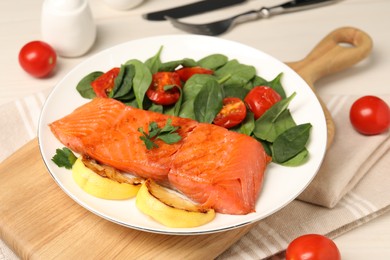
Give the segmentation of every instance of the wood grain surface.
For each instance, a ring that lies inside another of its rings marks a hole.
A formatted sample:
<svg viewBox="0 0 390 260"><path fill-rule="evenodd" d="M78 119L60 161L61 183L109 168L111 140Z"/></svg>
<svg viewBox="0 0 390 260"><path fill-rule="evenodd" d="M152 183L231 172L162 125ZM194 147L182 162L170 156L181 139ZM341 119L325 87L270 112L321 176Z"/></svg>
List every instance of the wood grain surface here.
<svg viewBox="0 0 390 260"><path fill-rule="evenodd" d="M164 259L210 259L214 258L224 251L250 230L250 225L229 231L206 235L184 236L163 235L138 231L110 222L91 213L77 204L62 191L47 171L40 154L37 139L34 139L3 162L0 166L0 237L21 257L25 259L109 259L113 258L138 259L151 259L155 258ZM327 35L303 60L287 64L301 75L314 90L314 83L320 78L347 68L365 58L371 50L372 46L371 38L367 34L356 28L340 28ZM325 106L323 106L328 125L328 147L331 143L335 132L332 119Z"/></svg>

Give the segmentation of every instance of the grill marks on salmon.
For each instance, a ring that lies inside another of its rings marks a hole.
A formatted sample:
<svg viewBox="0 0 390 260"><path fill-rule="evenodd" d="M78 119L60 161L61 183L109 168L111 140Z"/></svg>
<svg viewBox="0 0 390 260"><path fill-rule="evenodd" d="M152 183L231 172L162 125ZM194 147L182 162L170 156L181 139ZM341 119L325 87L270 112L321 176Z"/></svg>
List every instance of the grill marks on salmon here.
<svg viewBox="0 0 390 260"><path fill-rule="evenodd" d="M267 164L267 157L261 144L248 136L229 131L223 128L212 125L201 124L191 132L191 137L181 146L180 151L175 156L168 176L171 184L192 199L207 207L213 208L218 212L232 214L245 214L254 211L255 204L263 182L263 176L265 168Z"/></svg>
<svg viewBox="0 0 390 260"><path fill-rule="evenodd" d="M103 164L108 165L122 171L132 173L143 178L150 178L165 185L173 188L206 207L214 208L217 212L229 214L246 214L255 211L255 205L261 189L268 158L261 144L251 137L241 134L210 124L199 123L193 120L165 115L158 113L137 109L126 105L113 99L105 98L95 98L87 104L83 105L70 114L54 122L49 125L52 132L61 143L78 153L88 156ZM179 142L172 144L167 144L158 139L156 143L159 147L148 150L140 138L141 134L138 130L141 126L146 132L150 122L155 121L161 128L165 125L168 118L172 118L172 125L180 127L178 132L182 138Z"/></svg>

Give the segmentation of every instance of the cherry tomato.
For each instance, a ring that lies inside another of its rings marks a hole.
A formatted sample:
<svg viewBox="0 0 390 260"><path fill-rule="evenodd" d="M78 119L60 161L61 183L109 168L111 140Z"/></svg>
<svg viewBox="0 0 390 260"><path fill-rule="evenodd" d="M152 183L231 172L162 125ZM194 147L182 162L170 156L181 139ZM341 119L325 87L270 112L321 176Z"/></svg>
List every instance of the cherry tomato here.
<svg viewBox="0 0 390 260"><path fill-rule="evenodd" d="M324 236L317 234L306 234L308 235L303 235L293 240L288 246L286 252L286 260L340 260L341 256L339 251L335 243L330 239Z"/></svg>
<svg viewBox="0 0 390 260"><path fill-rule="evenodd" d="M271 88L267 86L256 86L248 93L244 100L248 107L254 114L255 119L257 119L263 115L268 109L276 103L281 100L281 96L274 90Z"/></svg>
<svg viewBox="0 0 390 260"><path fill-rule="evenodd" d="M388 130L390 126L390 109L386 102L379 98L375 96L363 96L355 101L351 107L350 112L350 120L354 128L359 132L366 135L374 135L382 133Z"/></svg>
<svg viewBox="0 0 390 260"><path fill-rule="evenodd" d="M54 68L56 66L56 62L57 58L56 53L52 47L48 44L44 42L40 41L32 41L23 46L19 53L19 62L21 66L26 72L35 77L39 78L47 76Z"/></svg>
<svg viewBox="0 0 390 260"><path fill-rule="evenodd" d="M189 78L195 74L212 74L215 72L212 70L200 67L184 67L176 71L179 75L181 80L184 82L186 82Z"/></svg>
<svg viewBox="0 0 390 260"><path fill-rule="evenodd" d="M241 99L234 97L228 97L223 99L223 106L221 110L216 116L213 122L216 125L221 126L227 128L231 128L239 124L245 119L246 115L246 107L244 103Z"/></svg>
<svg viewBox="0 0 390 260"><path fill-rule="evenodd" d="M108 93L113 89L115 81L115 79L118 75L120 71L120 67L115 67L103 74L97 78L92 82L91 81L91 85L97 97L108 97L107 94Z"/></svg>
<svg viewBox="0 0 390 260"><path fill-rule="evenodd" d="M146 93L147 96L153 103L161 105L170 105L176 103L180 97L180 92L179 88L182 88L180 78L178 73L174 72L158 72L154 74L153 73L152 82L148 89Z"/></svg>

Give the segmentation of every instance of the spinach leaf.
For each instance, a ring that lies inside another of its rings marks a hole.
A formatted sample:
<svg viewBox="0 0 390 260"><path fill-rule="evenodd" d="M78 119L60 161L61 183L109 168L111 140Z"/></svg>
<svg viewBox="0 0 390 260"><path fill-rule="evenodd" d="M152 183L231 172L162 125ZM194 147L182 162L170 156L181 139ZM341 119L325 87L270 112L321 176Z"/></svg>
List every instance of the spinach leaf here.
<svg viewBox="0 0 390 260"><path fill-rule="evenodd" d="M255 128L253 133L257 138L271 142L273 142L280 133L282 131L290 127L295 125L290 113L286 111L289 104L294 97L295 97L296 93L294 92L291 96L276 103L269 109L259 118L255 121Z"/></svg>
<svg viewBox="0 0 390 260"><path fill-rule="evenodd" d="M237 60L229 60L225 65L214 72L214 73L218 79L226 77L228 75L230 75L230 78L226 81L225 81L224 85L230 85L243 86L247 83L256 75L256 71L255 67L252 66L239 63Z"/></svg>
<svg viewBox="0 0 390 260"><path fill-rule="evenodd" d="M304 124L300 124L287 130L278 136L275 140L273 144L273 160L278 163L282 163L292 158L298 154L304 149L309 137L310 130L312 126L309 122Z"/></svg>
<svg viewBox="0 0 390 260"><path fill-rule="evenodd" d="M252 88L256 86L269 86L270 82L265 79L257 75L252 79Z"/></svg>
<svg viewBox="0 0 390 260"><path fill-rule="evenodd" d="M211 123L222 108L223 92L221 87L215 79L209 79L205 84L199 92L195 98L194 103L194 112L196 120L200 122Z"/></svg>
<svg viewBox="0 0 390 260"><path fill-rule="evenodd" d="M240 100L244 100L246 96L249 92L249 90L240 86L232 85L228 85L223 87L224 93L224 97L236 97L242 99Z"/></svg>
<svg viewBox="0 0 390 260"><path fill-rule="evenodd" d="M137 100L136 99L132 99L134 100L130 100L123 103L125 104L132 107L137 108L139 108L137 102Z"/></svg>
<svg viewBox="0 0 390 260"><path fill-rule="evenodd" d="M91 85L92 82L104 73L100 71L95 71L97 72L93 72L87 75L80 80L76 87L76 89L83 98L92 99L96 97L96 95Z"/></svg>
<svg viewBox="0 0 390 260"><path fill-rule="evenodd" d="M281 83L281 79L283 75L281 72L280 74L275 77L269 84L269 86L275 90L282 98L282 99L286 98L286 95L283 87Z"/></svg>
<svg viewBox="0 0 390 260"><path fill-rule="evenodd" d="M309 152L305 147L303 150L296 155L290 159L282 163L281 164L281 165L291 167L297 166L301 165L307 161L309 157Z"/></svg>
<svg viewBox="0 0 390 260"><path fill-rule="evenodd" d="M137 102L138 108L143 109L143 102L145 95L146 92L150 85L152 81L152 74L147 66L139 60L134 59L126 62L126 65L132 64L135 68L135 74L133 80L133 89L135 97Z"/></svg>
<svg viewBox="0 0 390 260"><path fill-rule="evenodd" d="M239 126L237 129L232 129L238 132L246 135L251 136L252 133L254 129L255 125L254 115L251 111L247 112L246 118L244 120Z"/></svg>
<svg viewBox="0 0 390 260"><path fill-rule="evenodd" d="M211 75L203 74L196 74L191 77L188 80L183 87L183 101L196 99L195 98L199 92L206 83L211 80L215 80L215 77Z"/></svg>
<svg viewBox="0 0 390 260"><path fill-rule="evenodd" d="M187 81L183 87L182 92L182 97L180 109L178 114L180 117L189 118L195 120L196 120L195 114L194 111L194 101L199 92L208 81L213 80L215 81L215 77L211 75L201 74L195 74Z"/></svg>
<svg viewBox="0 0 390 260"><path fill-rule="evenodd" d="M219 54L211 54L199 60L197 63L200 67L208 69L215 70L221 67L227 63L228 59L225 55Z"/></svg>
<svg viewBox="0 0 390 260"><path fill-rule="evenodd" d="M150 107L147 109L150 111L161 113L163 113L163 106L161 105L159 105L152 103Z"/></svg>
<svg viewBox="0 0 390 260"><path fill-rule="evenodd" d="M178 88L180 92L180 94L179 98L174 105L171 106L164 109L164 114L175 116L179 116L179 114L182 102L183 96L183 92L181 88ZM164 90L168 90L165 86L164 89ZM171 87L175 87L177 86L173 86Z"/></svg>
<svg viewBox="0 0 390 260"><path fill-rule="evenodd" d="M255 138L255 139L261 143L264 149L268 156L269 155L271 158L272 156L272 143L262 140Z"/></svg>
<svg viewBox="0 0 390 260"><path fill-rule="evenodd" d="M194 111L194 101L193 99L191 100L187 100L183 102L182 102L179 114L179 117L192 119L195 120L196 120L195 114Z"/></svg>
<svg viewBox="0 0 390 260"><path fill-rule="evenodd" d="M286 95L283 87L281 83L281 79L283 75L284 74L280 73L271 81L268 81L261 77L256 75L253 79L251 83L252 86L250 87L252 88L256 86L266 86L270 87L276 91L282 98L282 99L286 98Z"/></svg>
<svg viewBox="0 0 390 260"><path fill-rule="evenodd" d="M160 56L163 48L163 46L161 46L157 53L152 57L148 59L145 61L145 65L148 67L152 74L158 72L161 65L162 64Z"/></svg>
<svg viewBox="0 0 390 260"><path fill-rule="evenodd" d="M134 65L130 64L126 64L128 65L122 65L120 69L120 71L114 82L114 87L110 93L109 92L109 97L119 100L124 101L132 99L134 96L134 94L132 90L133 83L133 79L135 74L135 69Z"/></svg>
<svg viewBox="0 0 390 260"><path fill-rule="evenodd" d="M184 59L171 61L163 63L161 65L159 69L159 71L173 71L180 66L187 67L193 67L197 66L197 62L192 59L186 58Z"/></svg>

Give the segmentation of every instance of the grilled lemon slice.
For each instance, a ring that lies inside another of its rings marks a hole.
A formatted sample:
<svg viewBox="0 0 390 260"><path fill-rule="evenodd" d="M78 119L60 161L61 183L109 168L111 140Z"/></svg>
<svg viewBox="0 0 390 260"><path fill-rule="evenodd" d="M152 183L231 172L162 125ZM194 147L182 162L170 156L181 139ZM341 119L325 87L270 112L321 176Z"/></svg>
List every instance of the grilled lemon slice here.
<svg viewBox="0 0 390 260"><path fill-rule="evenodd" d="M156 220L158 222L168 227L177 228L187 228L201 226L213 220L215 216L215 211L212 209L206 209L188 200L148 179L142 185L136 197L136 205L140 211Z"/></svg>
<svg viewBox="0 0 390 260"><path fill-rule="evenodd" d="M126 182L126 178L112 168L100 166L95 163L88 162L87 164L94 164L93 170L85 165L83 161L82 157L77 159L72 168L72 176L74 180L83 190L89 194L99 198L115 200L127 199L130 198L135 197L140 188L142 184L139 180L134 180L129 179ZM100 176L97 172L100 172ZM115 178L116 174L118 176Z"/></svg>

